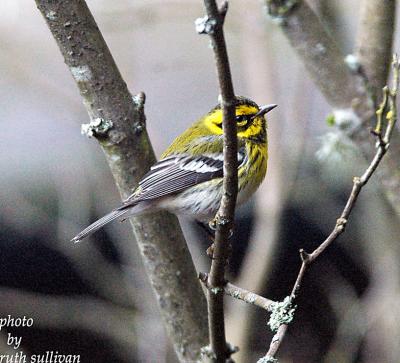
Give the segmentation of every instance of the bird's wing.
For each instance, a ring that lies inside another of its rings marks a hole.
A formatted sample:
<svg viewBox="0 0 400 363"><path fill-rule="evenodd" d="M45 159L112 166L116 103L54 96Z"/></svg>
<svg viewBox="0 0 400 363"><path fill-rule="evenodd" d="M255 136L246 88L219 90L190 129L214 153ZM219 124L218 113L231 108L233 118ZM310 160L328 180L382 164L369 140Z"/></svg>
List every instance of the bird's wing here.
<svg viewBox="0 0 400 363"><path fill-rule="evenodd" d="M222 154L204 154L199 156L181 155L172 155L165 158L156 163L144 177L139 184L138 191L126 200L125 205L141 201L150 200L180 192L188 188L203 182L209 181L216 178L221 178L223 175L223 158ZM244 159L244 150L238 151L238 164L240 165Z"/></svg>

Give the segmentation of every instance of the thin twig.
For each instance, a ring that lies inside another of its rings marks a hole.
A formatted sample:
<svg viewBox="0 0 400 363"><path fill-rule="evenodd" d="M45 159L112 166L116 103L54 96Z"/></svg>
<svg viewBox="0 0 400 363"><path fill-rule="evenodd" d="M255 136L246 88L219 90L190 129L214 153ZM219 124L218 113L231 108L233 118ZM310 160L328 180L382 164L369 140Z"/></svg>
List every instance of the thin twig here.
<svg viewBox="0 0 400 363"><path fill-rule="evenodd" d="M37 5L58 45L66 63L76 82L91 120L84 128L86 134L97 138L104 152L120 193L124 199L130 195L143 175L156 160L145 127L145 117L143 109L145 98L142 93L132 98L96 23L84 0L35 0ZM196 271L178 222L175 217L166 213L157 213L150 216L141 216L131 220L136 241L139 246L147 273L157 298L167 331L173 343L178 358L181 362L194 361L200 359L200 350L208 341L206 300L199 282L196 277Z"/></svg>
<svg viewBox="0 0 400 363"><path fill-rule="evenodd" d="M221 99L220 103L223 111L224 149L224 165L223 194L220 207L216 217L217 226L214 245L213 259L208 280L211 289L208 290L208 303L209 323L210 345L211 353L215 358L217 362L224 362L229 358L230 354L226 341L225 334L223 298L223 292L225 268L227 257L230 230L232 230L238 185L237 166L237 141L235 117L235 97L231 78L231 74L223 31L223 25L228 3L224 2L220 10L215 0L204 0L207 16L196 22L198 33L207 33L210 37L215 59L220 90Z"/></svg>
<svg viewBox="0 0 400 363"><path fill-rule="evenodd" d="M228 295L234 298L245 302L252 305L257 306L265 310L269 311L271 304L275 303L274 301L242 288L226 281L223 287L223 292ZM203 283L207 289L212 289L208 282L208 274L200 273L199 278Z"/></svg>
<svg viewBox="0 0 400 363"><path fill-rule="evenodd" d="M384 98L377 111L377 124L379 127L372 131L377 140L376 146L377 150L373 159L361 177L354 177L352 190L344 208L334 228L330 234L310 255L303 250L300 250L300 255L302 262L301 266L290 296L292 305L297 296L305 274L310 264L314 262L345 230L345 226L358 198L359 194L376 170L389 147L390 140L397 118L396 98L399 80L399 70L400 66L397 56L394 56L392 64L394 76L393 87L387 91L383 90ZM265 358L270 359L274 358L285 336L289 324L281 324L273 338ZM387 125L384 133L381 127L381 117L387 109L386 116Z"/></svg>

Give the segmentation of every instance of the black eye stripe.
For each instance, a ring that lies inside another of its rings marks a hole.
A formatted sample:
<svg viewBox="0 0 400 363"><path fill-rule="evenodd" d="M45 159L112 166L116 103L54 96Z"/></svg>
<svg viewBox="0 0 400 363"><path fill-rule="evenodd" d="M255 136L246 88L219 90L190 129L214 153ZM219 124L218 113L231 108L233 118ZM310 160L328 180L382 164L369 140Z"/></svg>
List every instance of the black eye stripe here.
<svg viewBox="0 0 400 363"><path fill-rule="evenodd" d="M236 116L237 127L242 130L246 130L248 128L252 125L253 121L254 114L248 114L244 115L240 115Z"/></svg>
<svg viewBox="0 0 400 363"><path fill-rule="evenodd" d="M246 122L252 121L253 117L254 119L255 114L245 114L243 115L238 115L236 116L236 120L237 122L248 121Z"/></svg>
<svg viewBox="0 0 400 363"><path fill-rule="evenodd" d="M248 115L239 115L237 116L236 117L236 121L239 122L245 121L249 121Z"/></svg>
<svg viewBox="0 0 400 363"><path fill-rule="evenodd" d="M239 123L244 121L248 121L247 122L245 125L239 126L241 127L248 128L246 127L250 126L252 120L255 115L256 114L243 114L241 115L237 115L235 118L236 122ZM222 123L223 122L215 124L215 125L222 129Z"/></svg>

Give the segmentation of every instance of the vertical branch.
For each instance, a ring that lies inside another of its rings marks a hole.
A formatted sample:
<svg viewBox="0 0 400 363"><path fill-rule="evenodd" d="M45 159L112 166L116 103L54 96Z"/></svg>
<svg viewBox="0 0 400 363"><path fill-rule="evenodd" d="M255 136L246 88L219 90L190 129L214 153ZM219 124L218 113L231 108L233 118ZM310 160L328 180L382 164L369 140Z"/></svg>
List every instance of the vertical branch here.
<svg viewBox="0 0 400 363"><path fill-rule="evenodd" d="M392 45L394 30L396 6L396 0L363 0L362 4L360 22L356 42L356 52L358 60L368 80L368 84L375 98L381 88L385 85L389 71L392 52Z"/></svg>
<svg viewBox="0 0 400 363"><path fill-rule="evenodd" d="M208 282L210 286L208 293L209 327L211 353L215 358L217 362L225 362L230 354L226 344L224 319L223 292L225 267L229 245L228 238L233 225L234 214L238 189L237 162L237 136L235 118L235 97L231 78L231 74L223 31L223 25L228 6L226 1L219 10L215 0L204 0L207 16L196 21L198 33L207 33L210 37L215 59L221 95L221 105L223 112L223 124L224 136L223 140L224 150L224 165L223 194L220 207L216 217L216 231L213 256Z"/></svg>
<svg viewBox="0 0 400 363"><path fill-rule="evenodd" d="M103 150L121 195L124 199L131 193L143 175L155 161L154 153L145 129L144 93L132 98L93 17L84 0L34 0L45 19L76 82L91 120L84 128L86 134L97 138ZM200 358L200 350L208 341L206 302L190 255L176 218L166 213L160 213L135 218L131 220L134 233L142 255L147 274L159 303L166 327L180 362L195 361Z"/></svg>

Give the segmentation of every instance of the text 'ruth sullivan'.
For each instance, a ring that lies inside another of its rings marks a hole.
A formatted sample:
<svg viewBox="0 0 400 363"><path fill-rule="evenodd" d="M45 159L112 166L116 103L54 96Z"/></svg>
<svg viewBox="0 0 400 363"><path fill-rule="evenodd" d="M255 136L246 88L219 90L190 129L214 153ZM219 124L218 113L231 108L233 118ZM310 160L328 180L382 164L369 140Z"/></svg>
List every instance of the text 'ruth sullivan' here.
<svg viewBox="0 0 400 363"><path fill-rule="evenodd" d="M0 355L0 363L80 363L80 355L72 355L58 354L58 351L47 351L43 354L34 354L29 357L21 351L14 354Z"/></svg>
<svg viewBox="0 0 400 363"><path fill-rule="evenodd" d="M22 340L22 336L16 336L9 332L6 333L6 343L10 350L14 349L16 353L10 354L0 354L0 363L80 363L80 355L66 354L61 354L57 351L47 351L42 354L33 354L29 356L23 352L20 348ZM25 316L21 317L13 317L9 315L5 318L0 318L0 333L3 328L12 327L20 327L29 328L35 324L33 319Z"/></svg>

